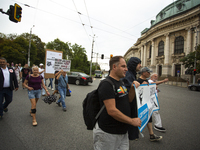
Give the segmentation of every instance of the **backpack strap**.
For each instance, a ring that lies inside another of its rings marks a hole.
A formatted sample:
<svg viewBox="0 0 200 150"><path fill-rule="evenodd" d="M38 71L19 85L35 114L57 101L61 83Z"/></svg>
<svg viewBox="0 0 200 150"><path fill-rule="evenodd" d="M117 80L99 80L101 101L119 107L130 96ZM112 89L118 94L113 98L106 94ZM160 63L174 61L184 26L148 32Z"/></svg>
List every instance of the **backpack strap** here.
<svg viewBox="0 0 200 150"><path fill-rule="evenodd" d="M107 77L105 77L107 78L100 82L104 82L107 81L111 84L112 84L114 92L115 92L115 95L117 95L114 83ZM103 105L98 113L95 118L97 120L101 113L105 107L105 105ZM99 87L98 86L98 88L99 88ZM98 89L97 88L97 90L98 90Z"/></svg>

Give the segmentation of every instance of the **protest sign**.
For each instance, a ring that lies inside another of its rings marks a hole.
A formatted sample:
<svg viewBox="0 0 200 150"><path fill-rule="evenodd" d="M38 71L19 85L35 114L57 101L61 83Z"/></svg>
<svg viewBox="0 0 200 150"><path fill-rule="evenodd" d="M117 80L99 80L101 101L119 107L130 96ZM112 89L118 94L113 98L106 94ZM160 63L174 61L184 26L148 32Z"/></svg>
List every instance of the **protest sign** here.
<svg viewBox="0 0 200 150"><path fill-rule="evenodd" d="M71 60L59 59L55 59L55 62L54 69L59 71L62 70L68 72L70 72L71 62Z"/></svg>
<svg viewBox="0 0 200 150"><path fill-rule="evenodd" d="M62 59L63 52L62 51L58 51L54 50L46 49L45 62L45 78L54 78L54 73L55 71L54 66L55 62L55 58L60 59Z"/></svg>
<svg viewBox="0 0 200 150"><path fill-rule="evenodd" d="M135 88L136 94L137 105L138 111L138 116L141 120L142 122L141 127L139 127L140 132L142 132L142 131L148 122L153 112L160 109L156 93L156 84L148 84L150 85L145 84L141 84L138 88Z"/></svg>

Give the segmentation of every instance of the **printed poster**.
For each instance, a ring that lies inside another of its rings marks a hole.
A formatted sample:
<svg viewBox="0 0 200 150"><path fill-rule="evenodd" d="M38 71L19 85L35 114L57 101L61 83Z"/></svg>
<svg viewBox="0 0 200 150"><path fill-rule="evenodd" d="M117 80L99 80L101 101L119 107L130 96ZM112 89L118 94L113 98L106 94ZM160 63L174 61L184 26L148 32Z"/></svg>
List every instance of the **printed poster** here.
<svg viewBox="0 0 200 150"><path fill-rule="evenodd" d="M154 110L155 111L160 109L160 108L156 93L156 84L142 84L137 88L135 88L136 94L137 105L138 111L138 116L141 120L142 122L141 127L139 127L140 132L142 132L142 131L147 124Z"/></svg>
<svg viewBox="0 0 200 150"><path fill-rule="evenodd" d="M71 62L71 60L59 59L55 59L55 62L54 69L59 71L62 70L68 72L70 72Z"/></svg>

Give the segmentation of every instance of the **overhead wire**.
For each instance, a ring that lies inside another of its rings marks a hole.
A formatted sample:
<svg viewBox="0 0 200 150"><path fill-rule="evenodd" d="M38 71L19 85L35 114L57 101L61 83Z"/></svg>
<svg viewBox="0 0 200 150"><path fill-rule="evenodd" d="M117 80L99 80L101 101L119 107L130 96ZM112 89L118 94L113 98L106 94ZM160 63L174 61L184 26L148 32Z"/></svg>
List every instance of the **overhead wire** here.
<svg viewBox="0 0 200 150"><path fill-rule="evenodd" d="M89 35L86 30L84 26L85 25L82 20L80 16L81 14L78 10L74 1L75 0L72 0L75 8L78 14L80 20L85 31L89 40L90 41L91 41L89 37Z"/></svg>
<svg viewBox="0 0 200 150"><path fill-rule="evenodd" d="M52 13L38 8L31 6L27 4L22 3L15 0L11 0L14 1L25 6L29 7L33 9L36 9L43 12L53 15L58 16L58 17L66 19L76 23L82 24L83 26L83 23L81 22L79 22L75 20L65 17ZM109 31L107 31L103 29L98 28L93 26L93 29L97 29L105 32L119 36L130 40L134 40L133 39L123 36L119 34L114 33ZM116 29L117 29L117 28L107 24L100 21L98 22L100 22L104 24L112 27ZM84 26L89 26L90 28L90 25L84 24ZM90 18L95 20L98 21L98 20L95 19L90 17ZM136 26L140 24L142 24L140 23L136 25L134 26ZM51 1L54 3L55 3L54 1L50 0ZM60 6L62 6L66 8L66 7L62 5ZM70 10L74 11L75 10L71 9ZM75 11L76 12L80 13L81 12ZM142 22L142 23L145 22L146 20ZM83 15L82 12L81 15ZM136 35L135 37L137 38ZM58 4L57 2L56 4ZM128 28L127 30L129 30ZM70 8L67 8L68 9Z"/></svg>
<svg viewBox="0 0 200 150"><path fill-rule="evenodd" d="M89 16L90 15L86 15L82 13L81 14L81 15L92 19L103 24L111 27L125 33L135 37L137 38L138 37L127 32L125 32L125 31L113 26L108 24L96 19ZM76 12L78 12L72 9L62 5L58 3L53 1L54 0L49 0L52 2L59 5L72 11ZM80 13L80 12L79 11L79 13ZM92 27L93 27L93 26L92 25Z"/></svg>
<svg viewBox="0 0 200 150"><path fill-rule="evenodd" d="M84 2L87 14L90 26L91 29L94 36L93 28L92 30L93 27L91 23L88 11L85 0L84 1Z"/></svg>

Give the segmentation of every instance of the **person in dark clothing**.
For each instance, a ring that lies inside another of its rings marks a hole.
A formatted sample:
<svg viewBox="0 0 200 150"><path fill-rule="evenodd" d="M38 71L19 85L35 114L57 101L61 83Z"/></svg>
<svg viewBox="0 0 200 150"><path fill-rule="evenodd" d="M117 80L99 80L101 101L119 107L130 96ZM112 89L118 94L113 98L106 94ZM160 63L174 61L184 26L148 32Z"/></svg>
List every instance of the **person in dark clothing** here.
<svg viewBox="0 0 200 150"><path fill-rule="evenodd" d="M137 73L141 68L141 60L139 58L135 57L131 57L128 62L127 64L128 70L126 73L126 75L122 80L124 83L129 93L133 80L134 81L136 81L136 77ZM139 132L138 127L132 126L130 126L128 130L129 141L130 140L135 140L139 138ZM138 116L137 109L136 97L135 96L133 100L130 104L131 110L131 117L134 118Z"/></svg>
<svg viewBox="0 0 200 150"><path fill-rule="evenodd" d="M152 72L149 68L145 67L143 68L142 68L140 72L141 76L139 77L137 81L141 84L149 84L148 80L146 79L150 77L150 72ZM147 126L150 136L150 141L158 141L162 139L162 136L158 136L154 134L152 124L152 115L151 118L150 117L148 124L147 122Z"/></svg>
<svg viewBox="0 0 200 150"><path fill-rule="evenodd" d="M55 83L54 81L55 85L55 89L52 95L55 95L53 94L58 93L58 80L56 79L60 72L61 71L55 71L54 73L55 79ZM61 107L60 103L58 103L58 106ZM60 98L62 96L59 96L59 100Z"/></svg>
<svg viewBox="0 0 200 150"><path fill-rule="evenodd" d="M21 70L22 84L23 89L24 89L24 85L23 84L25 80L25 79L27 76L28 75L29 75L31 71L30 70L28 67L28 64L25 64L24 68Z"/></svg>
<svg viewBox="0 0 200 150"><path fill-rule="evenodd" d="M6 112L8 111L8 105L12 102L13 94L13 90L17 91L19 86L18 85L17 79L15 74L15 70L13 68L9 67L7 67L7 60L5 58L1 57L0 58L0 120L2 119L3 115L3 111ZM4 100L5 97L5 102Z"/></svg>
<svg viewBox="0 0 200 150"><path fill-rule="evenodd" d="M122 56L116 56L111 59L109 63L110 69L110 73L108 77L113 83L113 85L108 82L103 82L99 84L98 90L98 94L100 103L100 107L105 106L105 108L101 113L94 129L93 130L93 145L95 150L117 150L115 149L125 150L129 149L128 131L129 125L136 126L141 126L141 120L138 118L130 118L130 103L135 95L135 90L133 84L137 87L140 85L134 82L133 81L130 90L132 94L130 96L126 88L123 83L120 79L124 78L127 70L127 66L125 61Z"/></svg>

